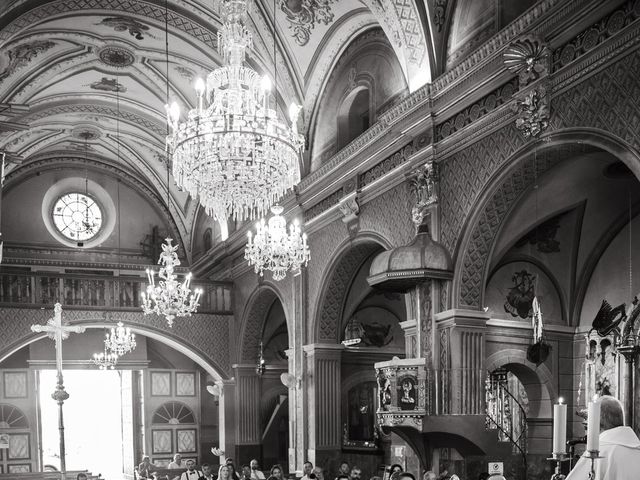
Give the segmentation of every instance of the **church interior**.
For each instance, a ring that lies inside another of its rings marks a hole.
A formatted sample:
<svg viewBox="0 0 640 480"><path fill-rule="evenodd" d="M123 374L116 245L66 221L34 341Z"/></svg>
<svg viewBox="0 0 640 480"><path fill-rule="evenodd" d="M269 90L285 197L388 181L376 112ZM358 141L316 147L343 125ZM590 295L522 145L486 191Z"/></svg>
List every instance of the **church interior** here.
<svg viewBox="0 0 640 480"><path fill-rule="evenodd" d="M0 11L0 480L70 479L241 480L450 480L636 479L640 457L640 209L640 0L1 0ZM628 443L610 439L624 430Z"/></svg>

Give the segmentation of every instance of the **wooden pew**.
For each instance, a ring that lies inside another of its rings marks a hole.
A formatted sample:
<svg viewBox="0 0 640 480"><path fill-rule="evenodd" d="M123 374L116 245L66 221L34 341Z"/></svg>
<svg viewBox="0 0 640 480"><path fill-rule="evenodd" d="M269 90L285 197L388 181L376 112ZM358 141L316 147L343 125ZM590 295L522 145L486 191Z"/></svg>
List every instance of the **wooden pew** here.
<svg viewBox="0 0 640 480"><path fill-rule="evenodd" d="M153 473L154 478L157 480L172 480L177 477L179 478L184 471L188 470L185 468L175 469L161 468L157 468ZM135 471L135 480L143 480L138 474L136 467ZM0 480L4 480L1 477Z"/></svg>
<svg viewBox="0 0 640 480"><path fill-rule="evenodd" d="M60 472L54 471L47 471L45 472L13 473L8 473L0 474L0 480L60 480L61 477ZM77 475L80 473L86 473L88 480L96 480L99 478L86 470L73 471L67 471L65 475L66 480L76 480Z"/></svg>

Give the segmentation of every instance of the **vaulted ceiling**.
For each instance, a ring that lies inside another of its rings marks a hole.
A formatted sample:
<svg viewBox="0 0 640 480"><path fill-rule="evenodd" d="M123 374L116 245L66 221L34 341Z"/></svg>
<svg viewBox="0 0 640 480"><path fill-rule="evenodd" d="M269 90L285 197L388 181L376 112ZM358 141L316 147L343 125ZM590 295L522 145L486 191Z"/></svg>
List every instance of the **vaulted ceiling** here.
<svg viewBox="0 0 640 480"><path fill-rule="evenodd" d="M160 196L166 196L166 167L164 162L166 93L184 107L195 105L193 82L221 64L216 48L220 16L215 0L4 0L0 5L0 150L8 151L11 162L6 171L17 170L20 162L74 156L108 164L139 180ZM332 68L353 39L371 28L382 28L396 54L411 92L442 72L446 63L448 27L454 11L465 1L443 0L255 0L250 10L251 27L255 42L248 61L259 73L274 73L274 41L279 100L281 108L293 101L303 105L304 132L310 137L309 124ZM184 225L184 238L197 215L197 203L173 189L171 210L177 224ZM276 18L275 35L273 26L274 6ZM167 64L165 41L169 43ZM168 36L164 33L167 19Z"/></svg>

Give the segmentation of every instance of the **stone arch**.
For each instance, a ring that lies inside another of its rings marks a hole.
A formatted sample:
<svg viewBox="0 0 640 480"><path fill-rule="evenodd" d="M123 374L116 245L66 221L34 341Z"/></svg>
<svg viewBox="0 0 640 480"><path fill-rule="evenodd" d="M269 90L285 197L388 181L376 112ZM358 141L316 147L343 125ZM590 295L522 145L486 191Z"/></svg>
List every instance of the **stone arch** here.
<svg viewBox="0 0 640 480"><path fill-rule="evenodd" d="M363 234L352 240L347 240L339 247L334 255L333 259L325 269L322 275L326 280L321 288L314 315L311 320L313 324L309 330L310 339L311 343L336 343L340 341L340 324L349 288L354 277L365 260L378 251L390 248L389 243L376 234Z"/></svg>
<svg viewBox="0 0 640 480"><path fill-rule="evenodd" d="M252 364L256 362L263 326L270 308L276 300L281 301L285 314L287 327L289 327L286 305L281 294L274 286L264 283L255 289L249 298L243 316L240 338L239 354L237 359L240 364ZM292 330L288 328L289 332Z"/></svg>
<svg viewBox="0 0 640 480"><path fill-rule="evenodd" d="M189 358L206 371L215 381L229 379L228 368L229 364L228 353L228 324L225 316L201 316L205 317L214 317L196 322L192 319L177 321L172 330L167 329L164 318L143 316L142 312L111 312L107 315L102 312L78 310L65 310L62 317L71 325L80 325L90 328L102 329L113 327L115 322L122 321L134 332L155 340L172 348ZM44 324L51 315L52 311L9 308L3 310L0 322L12 327L5 329L4 347L0 349L0 363L23 347L45 337L47 335L33 333L30 329L31 325L37 323Z"/></svg>
<svg viewBox="0 0 640 480"><path fill-rule="evenodd" d="M529 418L551 418L552 414L552 405L557 397L557 392L553 384L553 375L545 364L537 366L526 359L526 351L522 349L504 349L491 355L486 362L487 371L491 372L499 368L503 368L513 373L520 381L523 385L527 394L529 401Z"/></svg>
<svg viewBox="0 0 640 480"><path fill-rule="evenodd" d="M543 174L568 156L603 151L610 153L626 164L636 177L640 178L640 158L637 152L622 140L602 130L581 128L555 131L544 136L542 140L530 142L513 154L487 183L483 192L478 196L475 209L468 215L463 232L458 242L453 289L453 307L480 309L484 304L484 293L489 273L489 266L495 242L504 221L519 198L533 184L534 178Z"/></svg>

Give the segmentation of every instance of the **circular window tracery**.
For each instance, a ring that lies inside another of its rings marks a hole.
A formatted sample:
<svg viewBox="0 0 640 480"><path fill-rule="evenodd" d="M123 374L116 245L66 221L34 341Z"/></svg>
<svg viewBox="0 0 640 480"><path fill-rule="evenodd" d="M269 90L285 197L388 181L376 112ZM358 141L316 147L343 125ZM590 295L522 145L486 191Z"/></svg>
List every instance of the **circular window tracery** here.
<svg viewBox="0 0 640 480"><path fill-rule="evenodd" d="M71 240L78 241L83 241L91 239L98 234L102 226L102 210L95 200L89 196L78 192L71 192L60 196L54 205L52 214L54 224L57 229L62 235Z"/></svg>
<svg viewBox="0 0 640 480"><path fill-rule="evenodd" d="M28 428L29 424L27 419L23 412L18 408L13 405L9 404L0 404L0 428L4 429L11 428Z"/></svg>
<svg viewBox="0 0 640 480"><path fill-rule="evenodd" d="M179 402L167 402L159 407L154 414L152 420L152 424L191 424L195 423L195 418L192 411L185 405Z"/></svg>

